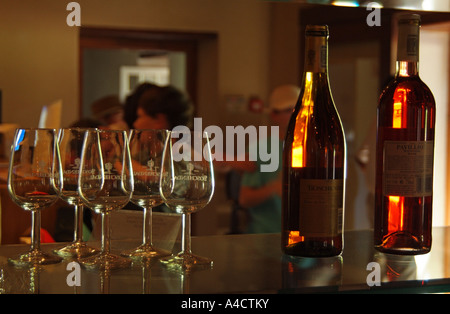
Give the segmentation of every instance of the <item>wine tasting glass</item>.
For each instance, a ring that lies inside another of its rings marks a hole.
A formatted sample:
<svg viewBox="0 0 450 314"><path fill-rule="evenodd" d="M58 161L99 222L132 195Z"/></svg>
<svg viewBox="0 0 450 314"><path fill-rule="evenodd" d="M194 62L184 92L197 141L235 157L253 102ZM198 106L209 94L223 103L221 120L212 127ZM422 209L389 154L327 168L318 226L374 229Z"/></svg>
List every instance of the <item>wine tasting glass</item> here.
<svg viewBox="0 0 450 314"><path fill-rule="evenodd" d="M134 181L134 188L131 200L133 203L143 208L144 213L143 226L143 243L138 247L128 251L122 252L122 255L135 259L141 259L156 258L170 255L170 252L154 247L152 241L152 208L163 203L159 190L162 159L165 142L169 133L167 130L134 130L130 131L130 138L129 143L132 162Z"/></svg>
<svg viewBox="0 0 450 314"><path fill-rule="evenodd" d="M99 129L87 131L84 139L80 169L78 190L84 205L97 213L101 214L102 222L102 237L101 252L98 254L79 259L80 263L87 269L95 269L107 271L127 267L131 264L130 260L110 252L110 212L123 208L130 200L133 188L133 178L131 174L131 165L127 135L126 131Z"/></svg>
<svg viewBox="0 0 450 314"><path fill-rule="evenodd" d="M166 143L163 159L160 190L162 198L168 207L177 213L182 215L182 243L181 252L175 255L161 259L161 261L167 268L189 272L198 269L207 269L212 267L213 261L206 257L197 256L191 252L191 214L205 207L210 201L214 192L215 181L208 134L203 132L177 131L173 130L170 134Z"/></svg>
<svg viewBox="0 0 450 314"><path fill-rule="evenodd" d="M78 181L81 158L82 147L85 133L88 129L84 128L65 128L59 130L58 137L58 142L56 170L58 174L55 178L55 185L60 198L69 204L74 206L74 226L74 241L70 244L62 248L55 250L54 253L62 257L85 257L97 253L98 249L88 246L83 240L83 204L78 193Z"/></svg>
<svg viewBox="0 0 450 314"><path fill-rule="evenodd" d="M56 154L57 145L56 132L54 129L38 129L30 128L28 129L17 129L15 135L11 149L10 161L7 181L8 191L13 201L25 210L30 211L32 219L31 236L31 249L26 253L22 254L17 258L8 260L13 264L17 266L40 265L59 263L62 259L57 256L43 252L40 247L41 215L41 211L55 203L59 198L52 182L53 178L54 161Z"/></svg>

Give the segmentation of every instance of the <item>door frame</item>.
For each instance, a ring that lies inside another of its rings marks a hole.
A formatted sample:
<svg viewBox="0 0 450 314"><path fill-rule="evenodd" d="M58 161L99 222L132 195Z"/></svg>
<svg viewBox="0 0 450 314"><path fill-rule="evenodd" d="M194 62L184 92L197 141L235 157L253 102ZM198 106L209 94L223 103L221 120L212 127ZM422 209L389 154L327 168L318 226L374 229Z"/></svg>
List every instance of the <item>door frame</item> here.
<svg viewBox="0 0 450 314"><path fill-rule="evenodd" d="M199 41L214 39L218 36L214 33L176 32L170 31L135 29L109 28L100 27L81 27L79 33L79 116L84 117L82 102L83 97L83 50L86 49L146 49L151 50L184 52L186 56L186 90L195 105L197 102L197 83L198 49Z"/></svg>

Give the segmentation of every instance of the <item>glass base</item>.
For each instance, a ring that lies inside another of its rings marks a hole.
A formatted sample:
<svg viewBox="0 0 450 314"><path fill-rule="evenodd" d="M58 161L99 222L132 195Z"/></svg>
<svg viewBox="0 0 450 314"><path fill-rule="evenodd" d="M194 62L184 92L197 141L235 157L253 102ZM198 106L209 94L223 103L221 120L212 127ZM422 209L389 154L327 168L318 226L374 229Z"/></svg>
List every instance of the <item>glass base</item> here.
<svg viewBox="0 0 450 314"><path fill-rule="evenodd" d="M73 243L62 248L54 250L53 253L64 258L76 257L81 258L91 256L100 252L100 250L92 247L86 246L88 245L84 242L73 242Z"/></svg>
<svg viewBox="0 0 450 314"><path fill-rule="evenodd" d="M403 231L397 231L384 236L382 243L375 243L375 249L381 252L389 254L408 255L412 255L427 254L431 249L431 237L426 240L427 236L417 236L409 232Z"/></svg>
<svg viewBox="0 0 450 314"><path fill-rule="evenodd" d="M147 259L152 259L164 257L172 255L171 254L171 252L162 249L156 248L149 244L143 244L132 250L125 251L120 254L123 256L128 257L134 260Z"/></svg>
<svg viewBox="0 0 450 314"><path fill-rule="evenodd" d="M108 271L121 269L131 267L131 260L127 258L114 254L102 252L99 254L79 259L80 264L85 268L89 270L95 270Z"/></svg>
<svg viewBox="0 0 450 314"><path fill-rule="evenodd" d="M171 270L186 272L189 272L197 270L205 270L213 268L213 261L207 257L203 257L195 255L191 253L187 253L181 252L176 255L161 259L162 265Z"/></svg>
<svg viewBox="0 0 450 314"><path fill-rule="evenodd" d="M42 265L53 264L58 263L62 261L61 257L49 254L42 251L38 249L33 249L26 253L20 255L16 258L9 258L8 261L15 266L23 267L26 266Z"/></svg>

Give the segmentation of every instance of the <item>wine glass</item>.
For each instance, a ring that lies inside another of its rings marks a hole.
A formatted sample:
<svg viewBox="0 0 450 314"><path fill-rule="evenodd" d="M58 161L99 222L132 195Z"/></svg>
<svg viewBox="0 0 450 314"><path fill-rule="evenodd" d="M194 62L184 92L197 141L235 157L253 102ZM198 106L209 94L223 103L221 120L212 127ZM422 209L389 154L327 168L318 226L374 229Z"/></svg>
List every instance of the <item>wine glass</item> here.
<svg viewBox="0 0 450 314"><path fill-rule="evenodd" d="M163 203L159 188L160 182L161 166L164 147L169 131L152 129L146 130L139 130L133 129L130 134L130 151L132 162L134 181L134 188L131 200L133 203L143 208L144 215L143 224L143 243L134 249L122 252L122 255L135 259L140 259L157 258L170 255L170 252L154 247L152 243L152 208Z"/></svg>
<svg viewBox="0 0 450 314"><path fill-rule="evenodd" d="M133 177L131 173L131 163L127 135L127 131L106 129L99 129L86 131L83 146L78 187L78 191L85 206L100 214L102 219L102 237L101 252L95 255L79 259L79 261L86 269L95 269L107 271L127 267L131 264L131 260L112 253L110 249L110 212L123 208L130 200L133 189Z"/></svg>
<svg viewBox="0 0 450 314"><path fill-rule="evenodd" d="M204 132L178 131L173 130L170 134L166 143L163 159L160 189L162 198L168 207L177 213L182 215L182 245L181 252L175 255L160 259L162 263L169 268L189 272L193 270L211 268L213 263L210 258L198 256L192 253L191 248L191 213L198 211L207 205L213 196L215 183L212 158L209 142L208 134Z"/></svg>
<svg viewBox="0 0 450 314"><path fill-rule="evenodd" d="M18 258L8 259L11 263L17 266L42 265L57 263L63 259L54 255L43 252L40 247L41 215L41 211L55 203L59 198L52 182L53 178L54 161L57 147L56 131L52 129L26 128L28 129L17 129L14 138L11 148L11 152L7 182L9 194L14 202L25 210L30 211L32 219L31 236L31 248L27 253L21 254Z"/></svg>
<svg viewBox="0 0 450 314"><path fill-rule="evenodd" d="M64 257L77 257L79 258L89 256L98 253L98 249L88 246L83 240L83 204L78 193L78 181L81 158L82 147L85 133L88 129L84 128L65 128L59 130L58 137L57 162L56 173L54 182L60 198L69 204L74 206L74 221L75 225L74 232L74 241L70 244L54 251L55 254Z"/></svg>

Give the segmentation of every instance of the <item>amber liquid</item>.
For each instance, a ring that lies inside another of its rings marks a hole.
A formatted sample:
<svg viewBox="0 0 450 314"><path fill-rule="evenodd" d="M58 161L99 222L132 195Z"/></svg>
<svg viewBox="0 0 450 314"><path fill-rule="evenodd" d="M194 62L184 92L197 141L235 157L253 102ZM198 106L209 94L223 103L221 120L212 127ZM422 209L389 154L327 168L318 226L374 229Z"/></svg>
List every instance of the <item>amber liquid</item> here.
<svg viewBox="0 0 450 314"><path fill-rule="evenodd" d="M416 179L422 185L427 185L422 189L428 191L422 195L394 195L390 195L385 186L385 159L390 157L386 156L385 141L404 141L422 143L434 144L435 106L433 95L427 86L422 82L417 74L416 65L403 62L403 69L413 69L413 75L398 76L385 89L380 98L378 109L378 125L376 163L376 182L374 240L375 248L385 253L402 254L422 254L430 251L432 239L431 235L432 219L432 155L427 158L428 170L431 166L431 173L420 175Z"/></svg>
<svg viewBox="0 0 450 314"><path fill-rule="evenodd" d="M290 255L310 257L323 257L340 255L343 249L343 237L342 233L343 219L345 164L345 156L346 146L342 126L329 89L327 73L305 73L304 83L299 99L288 126L283 153L282 242L283 253ZM319 183L319 190L334 190L332 194L312 194L316 195L325 195L327 201L316 208L310 205L305 207L305 197L310 204L316 202L301 185L302 180L306 182L314 181Z"/></svg>

